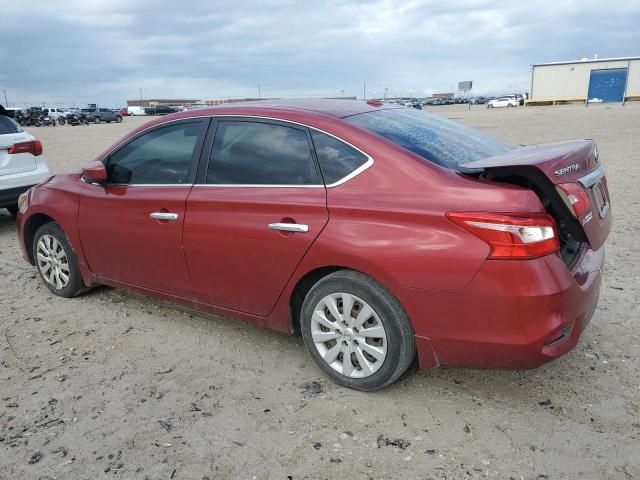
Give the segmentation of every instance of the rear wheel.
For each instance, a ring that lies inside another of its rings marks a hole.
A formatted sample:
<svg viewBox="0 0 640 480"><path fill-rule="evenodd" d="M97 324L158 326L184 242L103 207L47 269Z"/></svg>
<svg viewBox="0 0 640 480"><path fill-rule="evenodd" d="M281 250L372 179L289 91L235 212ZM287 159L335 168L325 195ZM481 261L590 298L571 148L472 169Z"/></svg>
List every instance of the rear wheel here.
<svg viewBox="0 0 640 480"><path fill-rule="evenodd" d="M51 222L43 225L37 230L32 247L33 257L42 280L49 290L58 296L70 298L84 291L85 287L78 264L77 258L64 232L57 223Z"/></svg>
<svg viewBox="0 0 640 480"><path fill-rule="evenodd" d="M316 364L339 384L359 390L376 390L390 385L407 370L416 355L415 338L409 319L399 303L387 289L366 275L351 270L341 270L325 277L313 286L305 298L301 313L301 329L305 344Z"/></svg>
<svg viewBox="0 0 640 480"><path fill-rule="evenodd" d="M65 125L66 121L66 119L62 117L61 116L58 120L59 125Z"/></svg>
<svg viewBox="0 0 640 480"><path fill-rule="evenodd" d="M116 121L117 123L121 123L123 121L123 117L121 116L116 116Z"/></svg>

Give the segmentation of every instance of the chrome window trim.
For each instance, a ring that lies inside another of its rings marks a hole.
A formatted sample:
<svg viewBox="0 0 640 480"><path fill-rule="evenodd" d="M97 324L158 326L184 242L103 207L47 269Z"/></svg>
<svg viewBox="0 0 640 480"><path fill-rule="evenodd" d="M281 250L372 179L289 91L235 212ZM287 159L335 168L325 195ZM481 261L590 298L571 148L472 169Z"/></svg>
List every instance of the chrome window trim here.
<svg viewBox="0 0 640 480"><path fill-rule="evenodd" d="M277 185L265 184L202 184L198 183L182 184L105 184L105 186L159 186L163 187L174 186L198 186L228 188L334 188L343 184L370 168L374 163L373 157L354 145L335 135L318 128L294 121L267 116L253 115L229 114L221 114L219 115L203 115L169 120L152 125L138 132L136 136L156 127L174 122L206 118L216 119L225 118L240 118L269 120L291 124L314 130L332 137L341 142L358 151L367 157L367 161L362 165L341 179L331 184L294 185L294 184ZM122 141L107 153L97 160L100 161L112 154L118 148L130 139Z"/></svg>

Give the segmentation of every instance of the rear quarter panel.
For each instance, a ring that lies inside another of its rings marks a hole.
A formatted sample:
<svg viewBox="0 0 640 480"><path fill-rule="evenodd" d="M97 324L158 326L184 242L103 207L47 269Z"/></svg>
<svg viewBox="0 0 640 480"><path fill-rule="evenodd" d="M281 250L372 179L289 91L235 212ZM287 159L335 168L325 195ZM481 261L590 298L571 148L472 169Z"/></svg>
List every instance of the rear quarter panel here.
<svg viewBox="0 0 640 480"><path fill-rule="evenodd" d="M434 165L383 139L364 132L347 129L343 131L334 124L328 123L317 126L351 143L374 158L374 165L342 185L327 189L329 221L296 270L271 316L274 327L287 317L290 296L297 283L309 272L327 266L347 268L365 273L386 286L403 304L406 290L460 292L472 281L489 254L489 247L481 240L447 220L444 214L449 211L538 212L545 211L535 193L520 187L477 180ZM416 316L411 322L420 321Z"/></svg>
<svg viewBox="0 0 640 480"><path fill-rule="evenodd" d="M304 264L338 264L357 269L372 276L382 283L420 289L453 291L463 289L471 280L489 254L489 247L484 242L447 220L444 214L449 211L543 211L542 206L533 192L518 187L500 186L462 176L456 172L430 164L423 159L382 139L370 136L360 138L352 137L349 141L373 157L375 165L342 185L326 189L330 220L305 258Z"/></svg>

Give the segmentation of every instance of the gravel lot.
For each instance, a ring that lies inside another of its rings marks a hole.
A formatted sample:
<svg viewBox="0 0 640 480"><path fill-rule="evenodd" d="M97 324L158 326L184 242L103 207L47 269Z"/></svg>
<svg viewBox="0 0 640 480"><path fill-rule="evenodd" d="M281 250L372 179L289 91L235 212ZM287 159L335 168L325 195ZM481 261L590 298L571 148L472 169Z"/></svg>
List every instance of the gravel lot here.
<svg viewBox="0 0 640 480"><path fill-rule="evenodd" d="M640 210L640 104L486 110L481 106L433 107L433 111L483 130L513 145L596 137L607 170L615 220L608 243L606 285L596 314L577 348L564 358L532 371L514 371L449 368L408 372L397 385L377 393L362 393L341 388L324 377L307 355L302 341L235 321L186 310L111 288L100 288L72 301L52 296L20 256L13 218L0 213L0 479L138 478L161 479L268 478L395 478L614 479L640 478L639 249L636 239ZM44 127L32 131L42 142L52 172L66 172L80 167L145 118L129 116L122 124Z"/></svg>

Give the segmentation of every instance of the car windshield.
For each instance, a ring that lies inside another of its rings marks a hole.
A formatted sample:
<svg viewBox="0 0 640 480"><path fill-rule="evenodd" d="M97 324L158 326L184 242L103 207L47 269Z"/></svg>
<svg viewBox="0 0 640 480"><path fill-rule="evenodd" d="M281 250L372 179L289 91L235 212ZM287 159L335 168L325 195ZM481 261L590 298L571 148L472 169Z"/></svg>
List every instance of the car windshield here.
<svg viewBox="0 0 640 480"><path fill-rule="evenodd" d="M427 160L444 167L459 170L461 164L478 160L503 153L513 148L479 131L436 115L410 108L382 110L358 114L345 118L347 122L377 134L405 148Z"/></svg>

